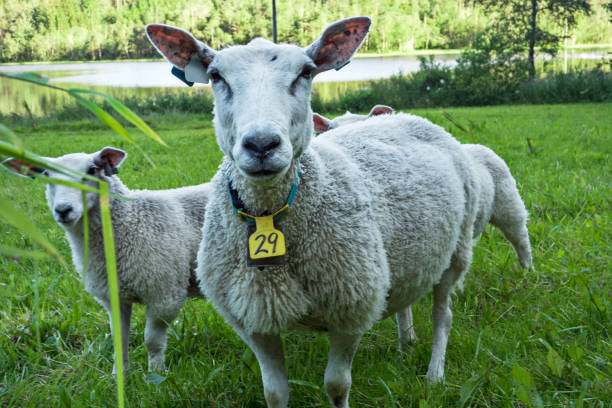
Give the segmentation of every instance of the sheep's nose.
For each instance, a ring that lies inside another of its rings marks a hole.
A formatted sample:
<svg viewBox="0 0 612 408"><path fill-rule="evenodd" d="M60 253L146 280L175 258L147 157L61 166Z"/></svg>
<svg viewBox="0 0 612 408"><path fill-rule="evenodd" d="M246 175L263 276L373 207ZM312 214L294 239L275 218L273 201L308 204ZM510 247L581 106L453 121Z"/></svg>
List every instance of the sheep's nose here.
<svg viewBox="0 0 612 408"><path fill-rule="evenodd" d="M62 203L55 206L55 211L58 216L59 216L59 219L63 221L67 219L68 215L73 211L73 208L71 204L66 203Z"/></svg>
<svg viewBox="0 0 612 408"><path fill-rule="evenodd" d="M243 147L248 153L261 160L272 153L276 149L281 145L281 139L279 135L274 133L267 133L253 132L246 135L243 139Z"/></svg>

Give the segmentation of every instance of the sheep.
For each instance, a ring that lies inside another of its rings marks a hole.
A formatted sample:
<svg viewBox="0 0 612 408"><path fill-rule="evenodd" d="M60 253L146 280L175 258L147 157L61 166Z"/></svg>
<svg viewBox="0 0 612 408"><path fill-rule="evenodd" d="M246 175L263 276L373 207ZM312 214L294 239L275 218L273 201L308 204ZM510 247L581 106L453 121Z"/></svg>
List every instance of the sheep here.
<svg viewBox="0 0 612 408"><path fill-rule="evenodd" d="M348 111L343 115L335 118L331 120L317 113L313 113L313 119L314 131L317 133L322 133L346 124L365 120L371 117L386 114L393 114L394 112L393 108L385 105L375 105L370 111L368 115L353 114Z"/></svg>
<svg viewBox="0 0 612 408"><path fill-rule="evenodd" d="M124 151L111 147L106 147L92 154L74 153L55 158L48 158L49 161L93 176L108 183L111 196L110 204L116 255L119 290L123 361L125 369L129 368L128 345L132 304L139 303L146 306L145 343L148 355L148 369L158 371L164 370L167 328L177 316L188 296L202 297L195 276L196 255L200 240L205 208L212 189L212 185L204 184L167 190L129 190L115 174L127 155ZM85 289L105 308L110 317L111 313L98 194L88 192L86 197L89 229L89 243L87 265L84 271L83 203L80 190L67 186L48 183L46 189L47 202L56 222L64 229L72 252L72 260L76 270L82 277ZM67 176L53 171L34 168L15 159L9 159L3 163L11 170L29 175L44 171L47 176L59 179L78 181L74 176ZM93 185L90 181L83 179L85 183Z"/></svg>
<svg viewBox="0 0 612 408"><path fill-rule="evenodd" d="M480 193L477 204L477 213L473 230L473 238L477 239L485 229L486 225L490 223L500 228L505 237L513 246L520 264L527 269L532 267L531 249L526 224L528 215L513 178L507 165L494 151L482 145L476 144L463 144L462 147L468 154L475 167L480 186ZM315 132L320 134L332 129L351 123L362 121L374 116L394 113L394 109L385 105L375 105L368 115L359 115L348 112L331 120L317 113L313 113L313 123ZM405 310L398 312L396 318L398 327L400 348L406 350L408 344L416 340L412 311L409 305Z"/></svg>
<svg viewBox="0 0 612 408"><path fill-rule="evenodd" d="M463 144L462 147L473 161L480 185L480 195L478 201L478 209L473 234L475 239L480 236L489 222L501 230L505 237L513 246L520 264L527 269L532 267L531 249L526 225L528 214L516 186L516 182L504 160L488 147L477 144ZM313 121L315 132L322 133L340 126L364 120L377 115L394 113L393 108L383 105L375 105L368 115L359 115L348 112L331 120L317 113L313 113Z"/></svg>
<svg viewBox="0 0 612 408"><path fill-rule="evenodd" d="M348 407L352 361L361 337L375 322L401 311L434 288L434 343L426 378L435 383L443 380L445 352L451 325L450 294L470 266L479 185L471 161L459 143L443 129L422 118L406 114L374 116L369 120L342 126L314 140L310 100L314 75L347 64L369 32L370 18L354 17L333 23L325 29L319 39L306 48L261 39L215 51L180 28L157 24L148 25L145 32L158 51L177 69L202 83L211 80L214 99L214 128L224 159L211 182L212 191L206 211L196 272L201 287L216 310L253 351L260 365L265 399L269 407L286 407L290 398L281 333L294 328L328 332L330 347L324 382L329 401L335 407Z"/></svg>

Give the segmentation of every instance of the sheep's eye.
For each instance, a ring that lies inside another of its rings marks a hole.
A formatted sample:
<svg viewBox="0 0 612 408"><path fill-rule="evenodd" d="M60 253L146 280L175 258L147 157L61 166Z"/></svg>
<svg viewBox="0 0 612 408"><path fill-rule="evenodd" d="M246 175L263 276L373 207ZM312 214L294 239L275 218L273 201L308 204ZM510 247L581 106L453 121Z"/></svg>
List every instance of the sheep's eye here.
<svg viewBox="0 0 612 408"><path fill-rule="evenodd" d="M208 74L208 75L213 82L224 81L223 77L222 77L217 69L212 69Z"/></svg>
<svg viewBox="0 0 612 408"><path fill-rule="evenodd" d="M301 72L299 76L299 77L307 79L311 79L312 77L312 68L308 66L305 66Z"/></svg>
<svg viewBox="0 0 612 408"><path fill-rule="evenodd" d="M89 175L95 175L97 168L94 166L90 166L92 167L89 167L86 173Z"/></svg>

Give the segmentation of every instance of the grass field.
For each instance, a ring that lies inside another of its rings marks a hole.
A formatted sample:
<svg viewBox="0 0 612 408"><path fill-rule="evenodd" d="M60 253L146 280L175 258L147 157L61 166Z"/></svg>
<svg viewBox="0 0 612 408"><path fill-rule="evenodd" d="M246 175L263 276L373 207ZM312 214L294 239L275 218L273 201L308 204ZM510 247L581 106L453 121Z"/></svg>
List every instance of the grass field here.
<svg viewBox="0 0 612 408"><path fill-rule="evenodd" d="M449 129L461 142L487 144L509 164L530 215L529 227L534 254L534 270L521 270L511 247L497 230L489 226L475 247L473 265L465 283L465 291L453 297L454 318L446 360L446 383L430 387L424 378L431 351L431 296L425 297L413 306L418 339L409 354L398 351L396 323L388 319L378 324L364 336L353 363L352 407L514 407L525 406L568 407L610 407L612 403L612 318L610 228L612 196L612 103L544 106L516 106L413 111ZM112 346L106 313L83 289L75 270L63 270L53 259L35 260L0 257L0 407L103 407L116 405L112 367ZM146 371L146 354L143 342L144 312L138 307L132 320L130 353L132 369L126 379L127 407L264 407L259 369L253 355L206 301L190 300L169 333L167 359L169 372L150 376ZM212 178L221 157L208 116L178 114L147 118L169 145L168 149L140 138L143 148L158 166L153 169L139 152L95 121L40 124L35 132L28 128L15 129L29 149L43 155L54 156L76 151L93 151L110 144L124 149L131 154L121 168L121 178L129 187L157 189L200 183ZM328 347L326 335L295 332L284 334L292 407L329 407L322 382ZM47 208L42 183L0 172L0 200L9 200L40 227L68 260L70 253L61 228L55 224ZM35 247L20 232L0 222L0 246Z"/></svg>

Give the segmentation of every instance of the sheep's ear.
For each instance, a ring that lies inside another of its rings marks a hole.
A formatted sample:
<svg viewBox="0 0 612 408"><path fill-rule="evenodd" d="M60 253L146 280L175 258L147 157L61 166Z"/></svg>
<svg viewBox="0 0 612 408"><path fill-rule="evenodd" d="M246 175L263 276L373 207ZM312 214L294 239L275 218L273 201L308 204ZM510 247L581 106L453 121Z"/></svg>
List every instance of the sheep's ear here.
<svg viewBox="0 0 612 408"><path fill-rule="evenodd" d="M324 30L320 38L306 48L306 53L313 61L316 65L315 74L331 69L339 69L348 63L353 55L359 48L363 42L369 30L371 22L370 18L366 17L354 17L342 20L331 24Z"/></svg>
<svg viewBox="0 0 612 408"><path fill-rule="evenodd" d="M2 162L2 165L9 170L21 176L33 178L37 175L45 172L45 169L37 167L31 164L23 162L17 159L13 158L8 158Z"/></svg>
<svg viewBox="0 0 612 408"><path fill-rule="evenodd" d="M313 115L314 131L318 133L322 133L328 130L330 125L330 120L317 113L313 113Z"/></svg>
<svg viewBox="0 0 612 408"><path fill-rule="evenodd" d="M394 113L394 109L388 106L384 105L375 105L371 110L369 114L369 117L381 115L386 114L392 114Z"/></svg>
<svg viewBox="0 0 612 408"><path fill-rule="evenodd" d="M118 168L125 159L127 157L127 153L123 150L112 147L106 147L99 151L100 152L95 153L93 158L94 164L100 168L104 169L106 175L110 176L118 173Z"/></svg>
<svg viewBox="0 0 612 408"><path fill-rule="evenodd" d="M208 83L208 77L207 72L208 66L212 61L216 55L215 51L198 40L190 33L180 28L159 24L150 24L146 26L146 32L149 39L159 53L163 56L175 67L179 70L184 72L184 79L190 82Z"/></svg>

